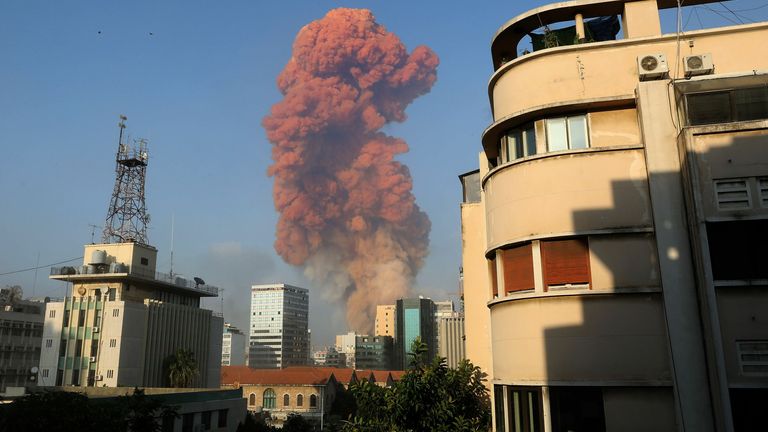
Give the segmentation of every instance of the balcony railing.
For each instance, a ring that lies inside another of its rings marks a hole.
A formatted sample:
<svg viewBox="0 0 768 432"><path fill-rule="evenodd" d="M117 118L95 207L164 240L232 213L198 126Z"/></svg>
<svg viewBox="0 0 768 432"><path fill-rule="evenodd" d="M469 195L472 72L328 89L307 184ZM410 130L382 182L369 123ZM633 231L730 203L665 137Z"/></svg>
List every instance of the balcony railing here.
<svg viewBox="0 0 768 432"><path fill-rule="evenodd" d="M146 269L138 268L131 268L127 265L121 264L117 266L112 265L108 266L79 266L51 267L50 276L97 275L126 274L147 279L161 282L172 285L177 287L200 292L214 296L218 296L218 288L214 286L206 284L199 284L192 280L173 275L166 273L150 271Z"/></svg>

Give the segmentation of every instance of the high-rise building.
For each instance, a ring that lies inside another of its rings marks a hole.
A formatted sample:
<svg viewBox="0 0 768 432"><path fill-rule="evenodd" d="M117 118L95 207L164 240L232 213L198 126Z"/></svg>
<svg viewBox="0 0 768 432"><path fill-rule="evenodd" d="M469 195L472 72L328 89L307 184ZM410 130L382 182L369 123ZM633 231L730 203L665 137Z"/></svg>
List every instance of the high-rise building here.
<svg viewBox="0 0 768 432"><path fill-rule="evenodd" d="M0 288L0 395L5 394L8 387L18 387L20 393L37 385L37 367L39 366L44 317L45 303L23 300L20 286Z"/></svg>
<svg viewBox="0 0 768 432"><path fill-rule="evenodd" d="M336 335L335 348L338 352L344 354L346 363L346 367L354 369L355 367L355 356L356 340L357 334L354 332L350 332L340 335Z"/></svg>
<svg viewBox="0 0 768 432"><path fill-rule="evenodd" d="M395 337L395 305L377 305L374 331L376 336L386 336Z"/></svg>
<svg viewBox="0 0 768 432"><path fill-rule="evenodd" d="M449 314L444 314L437 319L438 351L439 356L445 358L448 366L452 368L456 368L462 360L466 359L465 347L464 314L460 312L452 312Z"/></svg>
<svg viewBox="0 0 768 432"><path fill-rule="evenodd" d="M251 292L251 314L249 334L249 343L248 366L255 368L283 368L289 366L295 366L306 365L310 357L309 352L309 339L308 318L309 302L307 289L285 284L252 285Z"/></svg>
<svg viewBox="0 0 768 432"><path fill-rule="evenodd" d="M354 368L364 370L387 370L391 369L391 360L393 352L393 338L389 336L361 335L356 335L355 341Z"/></svg>
<svg viewBox="0 0 768 432"><path fill-rule="evenodd" d="M441 318L453 316L454 312L454 305L452 300L446 300L442 301L434 301L434 317L435 321L434 323L435 329L434 333L435 339L435 345L437 353L441 352L441 345L440 322Z"/></svg>
<svg viewBox="0 0 768 432"><path fill-rule="evenodd" d="M337 351L334 347L326 347L313 353L313 364L316 366L322 366L342 368L346 366L346 355Z"/></svg>
<svg viewBox="0 0 768 432"><path fill-rule="evenodd" d="M768 238L768 60L765 52L768 22L662 34L659 9L678 8L678 17L688 14L681 2L661 0L576 0L539 7L510 19L496 32L490 48L494 72L488 84L493 120L483 134L479 170L463 175L462 233L467 355L488 371L492 385L495 431L544 430L586 430L723 431L760 429L765 423L764 408L768 402L768 270L764 251ZM707 4L710 0L684 1L686 7Z"/></svg>
<svg viewBox="0 0 768 432"><path fill-rule="evenodd" d="M396 303L396 329L394 365L402 370L409 365L409 354L413 341L418 337L427 345L426 361L431 361L436 355L435 321L434 314L435 307L432 300L425 298L414 298L410 299L399 299Z"/></svg>
<svg viewBox="0 0 768 432"><path fill-rule="evenodd" d="M246 349L247 347L246 338L241 330L229 323L225 323L222 341L222 351L221 366L231 366L246 365Z"/></svg>
<svg viewBox="0 0 768 432"><path fill-rule="evenodd" d="M71 293L61 302L47 303L39 375L39 386L117 386L163 387L170 385L165 364L178 349L190 350L199 367L191 385L195 387L218 387L221 353L222 318L213 315L212 311L200 308L200 298L215 297L218 291L216 287L208 285L199 277L192 281L177 276L156 272L157 249L152 246L132 243L86 244L82 266L52 268L50 278L71 284Z"/></svg>

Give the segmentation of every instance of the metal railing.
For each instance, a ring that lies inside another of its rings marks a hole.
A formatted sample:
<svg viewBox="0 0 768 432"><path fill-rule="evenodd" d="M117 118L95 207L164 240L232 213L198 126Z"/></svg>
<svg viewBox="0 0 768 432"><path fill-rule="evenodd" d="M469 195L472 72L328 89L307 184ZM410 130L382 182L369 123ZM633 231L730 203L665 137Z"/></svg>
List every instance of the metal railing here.
<svg viewBox="0 0 768 432"><path fill-rule="evenodd" d="M102 274L106 275L113 274L126 274L169 284L178 287L204 293L215 296L218 296L218 288L214 286L206 284L197 284L195 281L166 273L149 271L149 270L135 267L131 268L127 265L123 265L120 272L112 273L108 267L84 266L79 266L51 267L50 276L57 276L88 275Z"/></svg>

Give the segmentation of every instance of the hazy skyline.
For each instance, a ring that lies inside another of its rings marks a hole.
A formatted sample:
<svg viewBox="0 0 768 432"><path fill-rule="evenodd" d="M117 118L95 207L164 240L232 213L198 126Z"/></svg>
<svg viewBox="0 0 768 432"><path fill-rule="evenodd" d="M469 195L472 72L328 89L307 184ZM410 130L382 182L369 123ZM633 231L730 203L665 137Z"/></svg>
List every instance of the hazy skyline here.
<svg viewBox="0 0 768 432"><path fill-rule="evenodd" d="M491 122L486 85L492 73L489 46L494 31L514 15L549 2L487 2L475 9L434 2L310 2L272 3L236 1L215 4L200 2L66 2L7 1L0 4L0 144L4 154L0 166L0 274L36 265L61 261L79 256L91 237L90 224L103 225L113 185L119 114L126 114L129 134L148 139L150 158L147 177L147 206L152 217L148 241L159 249L158 271L169 271L171 217L175 219L174 271L189 278L196 276L225 289L224 318L245 329L248 324L248 290L251 284L282 282L310 288L310 325L315 346L332 343L333 335L346 332L345 313L323 299L298 270L284 263L274 250L276 214L272 200L272 179L267 176L271 148L260 122L281 98L275 80L289 59L294 38L301 27L324 16L333 7L370 8L379 23L398 36L409 51L426 44L441 58L432 92L415 100L406 110L406 122L384 126L384 133L407 140L411 151L396 158L410 168L417 203L432 221L429 255L417 279L413 292L438 299L457 295L460 260L459 204L461 196L457 175L476 168L481 133ZM735 0L726 4L740 16L732 16L720 5L696 7L682 19L688 31L748 17L756 21L768 19L768 9L761 0ZM40 269L35 282L34 271L0 276L0 286L20 284L27 294L63 296L64 284L47 280L48 269ZM664 32L674 30L674 10L663 15ZM219 298L206 303L219 311Z"/></svg>

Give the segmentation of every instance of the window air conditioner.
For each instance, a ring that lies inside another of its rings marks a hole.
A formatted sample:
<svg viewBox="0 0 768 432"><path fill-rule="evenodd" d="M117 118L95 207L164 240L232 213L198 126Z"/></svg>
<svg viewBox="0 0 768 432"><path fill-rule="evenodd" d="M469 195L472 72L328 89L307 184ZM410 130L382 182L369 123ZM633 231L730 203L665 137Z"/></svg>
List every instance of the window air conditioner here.
<svg viewBox="0 0 768 432"><path fill-rule="evenodd" d="M100 331L98 330L100 330L98 326L94 326L92 330L92 332L96 333Z"/></svg>
<svg viewBox="0 0 768 432"><path fill-rule="evenodd" d="M640 80L649 80L667 77L669 71L665 56L662 54L651 54L637 57L638 69Z"/></svg>
<svg viewBox="0 0 768 432"><path fill-rule="evenodd" d="M710 54L702 54L700 55L688 56L684 57L684 69L686 77L709 74L714 73L714 68Z"/></svg>
<svg viewBox="0 0 768 432"><path fill-rule="evenodd" d="M95 356L91 356L90 358L90 362L96 362L96 358Z"/></svg>
<svg viewBox="0 0 768 432"><path fill-rule="evenodd" d="M95 378L94 376L95 381L101 381L103 380L103 376L101 375L95 375Z"/></svg>

